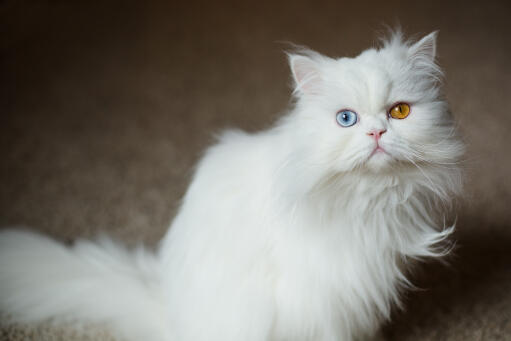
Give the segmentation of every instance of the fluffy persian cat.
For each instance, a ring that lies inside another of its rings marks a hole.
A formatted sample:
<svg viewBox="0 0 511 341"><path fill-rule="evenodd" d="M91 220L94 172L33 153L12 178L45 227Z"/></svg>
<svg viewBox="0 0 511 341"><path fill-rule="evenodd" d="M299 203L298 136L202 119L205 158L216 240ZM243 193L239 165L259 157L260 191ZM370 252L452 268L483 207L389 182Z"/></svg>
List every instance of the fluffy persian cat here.
<svg viewBox="0 0 511 341"><path fill-rule="evenodd" d="M445 211L461 187L459 163L464 148L440 88L441 71L435 61L436 32L415 42L404 41L400 33L394 33L381 47L368 49L355 58L330 58L309 50L302 50L288 55L294 81L296 102L293 109L268 130L252 134L234 130L225 132L200 160L179 212L155 254L141 249L128 250L105 238L96 242L78 241L68 247L36 233L14 229L0 231L0 310L23 323L43 320L106 323L121 339L159 341L313 341L366 340L374 339L382 322L388 319L392 306L398 304L400 290L407 286L406 270L417 258L442 256L446 251L444 240L453 231L444 224Z"/></svg>

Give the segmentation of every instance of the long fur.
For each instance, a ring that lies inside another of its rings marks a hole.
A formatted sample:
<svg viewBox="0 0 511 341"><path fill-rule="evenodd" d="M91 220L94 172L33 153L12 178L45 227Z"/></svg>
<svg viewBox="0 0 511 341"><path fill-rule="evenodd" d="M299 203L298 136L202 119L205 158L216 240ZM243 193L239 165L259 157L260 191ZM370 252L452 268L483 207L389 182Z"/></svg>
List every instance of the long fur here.
<svg viewBox="0 0 511 341"><path fill-rule="evenodd" d="M22 322L37 322L54 317L67 322L104 323L111 324L120 336L134 340L166 340L166 325L161 284L161 270L155 256L140 248L129 251L105 237L95 242L79 240L69 247L63 245L42 235L22 229L0 231L0 306L2 311L9 312L14 320Z"/></svg>
<svg viewBox="0 0 511 341"><path fill-rule="evenodd" d="M216 144L208 149L199 163L180 210L154 256L143 251L129 252L108 240L100 243L80 242L72 247L65 247L45 237L27 232L7 231L0 233L0 309L23 321L70 318L85 321L109 323L125 340L201 341L361 340L373 338L394 305L400 305L400 291L411 284L406 279L406 271L418 258L443 256L449 250L445 241L454 228L445 225L445 216L452 200L461 190L459 161L463 153L463 146L440 89L441 71L435 62L435 32L414 43L404 41L398 31L379 49L368 49L356 58L334 59L304 50L288 56L295 83L296 104L293 109L272 128L252 135L238 130L225 132ZM348 109L358 112L359 122L350 128L339 127L334 118L338 110ZM412 113L402 121L388 118L387 111L397 102L408 102ZM372 155L376 142L366 134L372 129L386 130L380 141L388 154Z"/></svg>

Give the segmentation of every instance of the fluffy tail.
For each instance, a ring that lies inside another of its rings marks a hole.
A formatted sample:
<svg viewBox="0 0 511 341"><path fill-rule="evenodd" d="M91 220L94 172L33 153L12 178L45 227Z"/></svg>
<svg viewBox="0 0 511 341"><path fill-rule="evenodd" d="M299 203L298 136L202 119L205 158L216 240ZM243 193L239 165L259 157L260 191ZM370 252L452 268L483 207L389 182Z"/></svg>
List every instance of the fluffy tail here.
<svg viewBox="0 0 511 341"><path fill-rule="evenodd" d="M0 311L10 314L17 322L35 322L50 319L57 320L70 320L94 323L106 323L121 337L128 340L168 340L167 321L163 304L164 300L159 278L158 263L155 257L140 248L130 252L108 239L102 239L97 242L79 241L70 247L65 246L39 234L21 230L2 230L0 234Z"/></svg>

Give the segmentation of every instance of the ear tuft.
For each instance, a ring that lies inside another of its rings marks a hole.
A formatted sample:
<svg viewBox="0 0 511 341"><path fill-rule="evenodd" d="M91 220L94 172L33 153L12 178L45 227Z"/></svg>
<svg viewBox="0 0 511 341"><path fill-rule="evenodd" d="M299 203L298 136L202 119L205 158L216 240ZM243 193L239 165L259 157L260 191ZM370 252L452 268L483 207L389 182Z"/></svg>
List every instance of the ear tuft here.
<svg viewBox="0 0 511 341"><path fill-rule="evenodd" d="M414 59L420 59L425 58L429 60L430 62L434 62L436 55L436 42L438 34L438 31L434 31L423 38L414 44L409 48L409 55Z"/></svg>
<svg viewBox="0 0 511 341"><path fill-rule="evenodd" d="M318 62L309 56L301 54L288 54L289 63L292 73L295 85L295 92L306 94L315 94L319 92L319 86L321 82L321 79Z"/></svg>

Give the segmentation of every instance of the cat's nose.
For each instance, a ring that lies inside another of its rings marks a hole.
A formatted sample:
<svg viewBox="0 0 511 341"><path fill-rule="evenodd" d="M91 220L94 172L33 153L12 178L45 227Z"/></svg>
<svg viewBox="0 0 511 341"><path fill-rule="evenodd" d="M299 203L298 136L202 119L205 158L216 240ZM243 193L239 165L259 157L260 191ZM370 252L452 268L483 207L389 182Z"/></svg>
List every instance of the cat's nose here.
<svg viewBox="0 0 511 341"><path fill-rule="evenodd" d="M381 138L381 136L388 130L384 129L374 129L366 134L372 137L377 141Z"/></svg>

